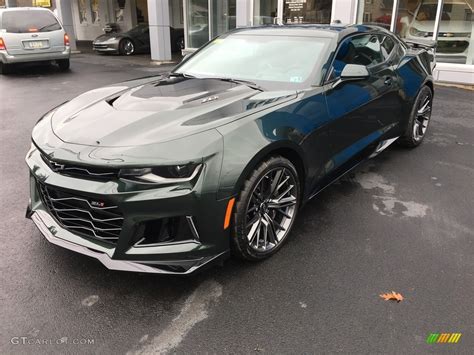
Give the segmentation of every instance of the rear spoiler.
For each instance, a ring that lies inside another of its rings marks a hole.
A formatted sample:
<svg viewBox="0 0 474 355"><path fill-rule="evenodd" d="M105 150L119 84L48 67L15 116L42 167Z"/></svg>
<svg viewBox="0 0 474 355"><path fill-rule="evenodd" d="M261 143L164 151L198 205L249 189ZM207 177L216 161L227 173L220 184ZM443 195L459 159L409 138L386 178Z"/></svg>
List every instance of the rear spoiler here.
<svg viewBox="0 0 474 355"><path fill-rule="evenodd" d="M409 40L404 40L404 41L410 48L417 49L424 49L425 51L424 56L422 53L421 58L425 57L428 62L426 66L428 66L431 70L432 73L436 66L436 52L437 42L435 41L430 40L425 42L420 42Z"/></svg>

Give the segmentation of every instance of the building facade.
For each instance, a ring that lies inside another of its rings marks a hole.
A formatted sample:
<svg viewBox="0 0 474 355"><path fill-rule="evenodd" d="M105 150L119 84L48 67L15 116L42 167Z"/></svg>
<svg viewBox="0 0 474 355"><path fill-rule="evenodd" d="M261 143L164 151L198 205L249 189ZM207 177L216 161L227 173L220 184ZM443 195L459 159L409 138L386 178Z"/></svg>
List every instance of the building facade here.
<svg viewBox="0 0 474 355"><path fill-rule="evenodd" d="M151 55L152 60L164 61L171 60L170 27L185 29L185 53L195 50L211 39L234 28L239 27L273 24L283 24L294 25L307 23L328 24L338 21L345 24L377 24L397 33L400 37L415 41L428 43L434 40L437 44L437 66L434 74L436 80L474 85L474 0L0 0L0 6L45 6L55 11L62 21L71 37L80 40L92 40L103 32L106 23L115 23L121 31L126 31L140 23L148 23L150 27Z"/></svg>

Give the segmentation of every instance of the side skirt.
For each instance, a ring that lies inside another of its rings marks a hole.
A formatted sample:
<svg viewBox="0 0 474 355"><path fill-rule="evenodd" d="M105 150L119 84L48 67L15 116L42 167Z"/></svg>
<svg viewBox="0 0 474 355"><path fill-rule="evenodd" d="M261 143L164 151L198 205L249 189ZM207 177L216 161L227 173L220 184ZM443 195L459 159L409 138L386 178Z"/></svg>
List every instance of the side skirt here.
<svg viewBox="0 0 474 355"><path fill-rule="evenodd" d="M305 202L307 202L316 196L328 187L352 171L361 164L374 157L378 155L396 141L400 137L396 136L398 137L380 141L375 149L367 148L370 149L366 154L363 154L361 158L353 160L349 167L343 168L339 170L339 173L336 173L334 178L330 179L329 178L329 182L320 184L322 187L317 189Z"/></svg>

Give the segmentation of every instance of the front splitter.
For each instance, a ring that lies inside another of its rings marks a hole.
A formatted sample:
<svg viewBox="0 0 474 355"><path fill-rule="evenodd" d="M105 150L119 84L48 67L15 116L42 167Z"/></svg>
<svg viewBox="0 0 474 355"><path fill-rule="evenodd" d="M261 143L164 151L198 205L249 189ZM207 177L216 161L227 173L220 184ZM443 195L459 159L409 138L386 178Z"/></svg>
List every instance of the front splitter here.
<svg viewBox="0 0 474 355"><path fill-rule="evenodd" d="M160 274L181 275L190 274L218 259L226 255L228 252L226 251L212 257L195 260L196 264L185 271L180 272L162 269L158 266L150 266L134 261L112 259L107 253L96 251L84 246L65 240L54 235L48 226L56 224L53 218L47 213L41 210L37 210L32 213L31 218L45 238L51 243L78 253L92 257L98 260L106 267L111 270L135 272ZM171 265L177 265L172 262Z"/></svg>

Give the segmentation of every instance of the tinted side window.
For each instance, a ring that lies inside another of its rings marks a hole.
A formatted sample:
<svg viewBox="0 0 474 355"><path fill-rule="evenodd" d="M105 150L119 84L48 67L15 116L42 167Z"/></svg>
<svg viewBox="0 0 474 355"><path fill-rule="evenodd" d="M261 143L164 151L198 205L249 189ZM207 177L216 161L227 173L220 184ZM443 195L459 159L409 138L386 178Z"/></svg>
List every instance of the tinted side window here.
<svg viewBox="0 0 474 355"><path fill-rule="evenodd" d="M395 41L391 38L388 36L381 36L381 49L384 59L386 60L390 55L395 46Z"/></svg>
<svg viewBox="0 0 474 355"><path fill-rule="evenodd" d="M333 64L331 79L339 77L346 64L356 64L363 65L368 67L382 63L385 59L382 54L380 39L378 35L362 35L349 38L343 41L340 45Z"/></svg>
<svg viewBox="0 0 474 355"><path fill-rule="evenodd" d="M52 13L48 11L32 10L31 11L25 10L19 10L17 11L4 11L2 19L2 26L7 32L14 33L45 32L56 31L62 28Z"/></svg>

